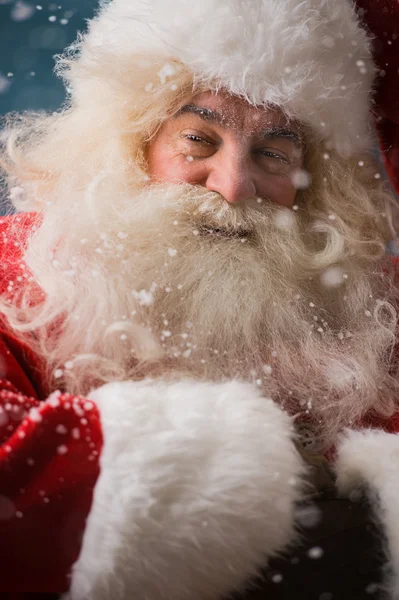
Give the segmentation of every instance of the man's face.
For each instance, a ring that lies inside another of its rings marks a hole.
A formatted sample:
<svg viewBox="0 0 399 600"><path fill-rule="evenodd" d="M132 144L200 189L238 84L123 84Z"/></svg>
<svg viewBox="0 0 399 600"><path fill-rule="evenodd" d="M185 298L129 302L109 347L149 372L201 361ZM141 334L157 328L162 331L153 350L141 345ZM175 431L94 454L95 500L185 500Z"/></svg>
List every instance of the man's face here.
<svg viewBox="0 0 399 600"><path fill-rule="evenodd" d="M153 182L187 183L201 186L218 193L230 204L242 203L251 198L262 198L290 209L295 202L296 191L292 174L303 166L303 143L298 125L288 121L278 108L259 108L252 106L243 99L223 93L206 92L197 95L175 115L164 123L155 137L148 145L146 155L149 174Z"/></svg>

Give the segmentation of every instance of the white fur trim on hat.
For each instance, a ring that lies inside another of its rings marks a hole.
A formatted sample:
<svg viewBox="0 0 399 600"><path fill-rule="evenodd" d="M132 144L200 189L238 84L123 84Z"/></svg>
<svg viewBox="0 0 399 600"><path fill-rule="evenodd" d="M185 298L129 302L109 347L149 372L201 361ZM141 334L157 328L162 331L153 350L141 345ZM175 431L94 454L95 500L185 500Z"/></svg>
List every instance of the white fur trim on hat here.
<svg viewBox="0 0 399 600"><path fill-rule="evenodd" d="M69 598L73 600L218 600L247 581L264 564L267 557L285 547L294 537L294 501L301 496L301 478L303 467L293 443L291 419L270 400L263 398L255 387L242 383L215 384L191 381L175 383L145 381L107 384L91 395L100 410L104 435L104 446L100 461L101 471L96 487L80 556L73 569Z"/></svg>
<svg viewBox="0 0 399 600"><path fill-rule="evenodd" d="M363 431L349 431L338 448L338 455L336 466L338 491L343 495L349 495L364 490L368 491L370 498L373 502L378 520L382 523L387 544L388 564L390 568L390 579L384 583L389 592L388 599L399 600L399 434L391 434L378 430L365 430Z"/></svg>
<svg viewBox="0 0 399 600"><path fill-rule="evenodd" d="M116 59L115 65L132 55L147 57L156 56L169 60L176 59L190 67L198 81L204 82L212 89L224 88L232 93L245 97L255 105L270 104L282 107L289 116L308 124L342 154L349 155L368 148L370 141L369 114L371 87L375 72L370 52L370 37L360 25L351 0L201 0L197 2L190 0L113 0L102 2L100 12L91 24L83 45L85 59L89 61L101 60L96 53L100 47ZM168 72L161 75L167 84Z"/></svg>

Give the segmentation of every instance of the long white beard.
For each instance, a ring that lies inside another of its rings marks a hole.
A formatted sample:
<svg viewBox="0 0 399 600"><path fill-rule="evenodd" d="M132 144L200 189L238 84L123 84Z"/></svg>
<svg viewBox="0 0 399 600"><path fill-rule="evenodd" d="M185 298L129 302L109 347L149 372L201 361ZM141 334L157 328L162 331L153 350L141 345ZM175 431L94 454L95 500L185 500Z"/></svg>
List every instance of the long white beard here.
<svg viewBox="0 0 399 600"><path fill-rule="evenodd" d="M293 410L316 411L320 420L323 413L331 420L331 406L337 416L342 412L348 420L354 420L361 410L377 401L377 389L386 375L395 319L394 311L381 295L379 278L354 257L348 258L344 240L326 243L328 231L321 223L314 224L303 211L296 213L255 199L241 207L230 206L218 195L193 186L151 186L136 198L137 213L130 229L132 255L125 265L126 278L140 306L136 313L140 324L149 327L173 366L204 378L219 379L240 378L255 381Z"/></svg>
<svg viewBox="0 0 399 600"><path fill-rule="evenodd" d="M113 203L113 209L98 211L92 232L83 219L59 246L57 259L65 270L72 265L77 272L73 294L73 319L66 323L64 357L80 365L74 346L86 357L100 355L114 365L118 377L136 376L138 372L167 374L187 372L194 376L215 380L236 378L254 381L292 412L305 412L319 425L327 441L343 426L355 421L370 408L378 405L380 409L398 393L396 381L388 376L389 357L393 346L396 312L386 299L379 273L373 273L372 264L350 255L350 244L325 216L316 221L304 206L296 213L255 199L242 206L231 206L217 194L191 185L150 185L135 195ZM42 285L58 294L54 273L46 272ZM91 379L82 367L79 376L83 382ZM48 219L46 227L57 230L57 224ZM93 376L101 371L93 361ZM71 338L67 357L68 326ZM83 250L80 243L82 236L86 240ZM89 271L95 274L89 282Z"/></svg>
<svg viewBox="0 0 399 600"><path fill-rule="evenodd" d="M124 266L126 277L139 304L140 321L150 327L169 355L179 358L192 369L206 370L208 376L246 377L256 359L266 361L273 350L273 334L283 329L286 336L302 327L302 335L309 332L314 319L304 321L302 312L314 314L307 299L313 286L309 280L315 268L311 264L299 270L295 255L304 263L310 256L303 247L295 213L254 200L243 207L230 207L219 195L191 186L152 186L137 198L137 215L129 230L131 238L131 254Z"/></svg>

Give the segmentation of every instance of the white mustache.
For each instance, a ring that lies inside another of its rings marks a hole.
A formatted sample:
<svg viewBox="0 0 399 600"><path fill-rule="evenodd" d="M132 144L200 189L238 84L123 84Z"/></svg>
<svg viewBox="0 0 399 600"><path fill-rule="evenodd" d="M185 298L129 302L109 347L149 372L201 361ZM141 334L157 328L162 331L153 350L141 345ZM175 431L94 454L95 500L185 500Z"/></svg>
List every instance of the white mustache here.
<svg viewBox="0 0 399 600"><path fill-rule="evenodd" d="M286 208L277 205L264 198L257 197L249 198L240 204L232 205L225 200L219 193L210 191L200 186L188 184L177 184L165 186L165 184L153 184L146 189L144 194L149 196L149 202L151 197L162 197L162 209L174 208L186 221L190 221L194 227L196 226L211 230L241 235L253 232L260 228L269 227L278 222L281 215L290 214L292 218L296 219L296 214Z"/></svg>

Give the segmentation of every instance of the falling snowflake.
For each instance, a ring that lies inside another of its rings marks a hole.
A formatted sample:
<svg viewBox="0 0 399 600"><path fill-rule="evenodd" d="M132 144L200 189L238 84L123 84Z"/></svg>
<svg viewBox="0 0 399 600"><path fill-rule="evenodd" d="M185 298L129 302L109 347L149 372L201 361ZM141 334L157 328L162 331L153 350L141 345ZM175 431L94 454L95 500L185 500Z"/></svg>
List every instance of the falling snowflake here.
<svg viewBox="0 0 399 600"><path fill-rule="evenodd" d="M291 180L293 184L296 189L306 189L311 185L312 178L309 172L303 169L295 169L291 175Z"/></svg>
<svg viewBox="0 0 399 600"><path fill-rule="evenodd" d="M325 270L320 276L320 280L323 286L330 288L338 287L342 284L344 280L344 276L343 269L338 266L334 266Z"/></svg>
<svg viewBox="0 0 399 600"><path fill-rule="evenodd" d="M11 19L18 22L27 20L33 15L35 11L35 7L33 5L23 2L19 0L15 4L11 11Z"/></svg>
<svg viewBox="0 0 399 600"><path fill-rule="evenodd" d="M29 417L31 421L36 422L41 422L42 420L42 416L37 408L34 407L30 409L29 413Z"/></svg>
<svg viewBox="0 0 399 600"><path fill-rule="evenodd" d="M138 292L134 291L132 292L134 296L138 301L141 306L149 306L153 304L154 300L153 294L149 291L147 291L143 289Z"/></svg>
<svg viewBox="0 0 399 600"><path fill-rule="evenodd" d="M305 528L312 528L317 526L321 522L322 518L322 513L320 509L315 505L308 505L304 506L300 506L296 509L295 514L295 518L299 525Z"/></svg>
<svg viewBox="0 0 399 600"><path fill-rule="evenodd" d="M55 391L48 397L47 402L50 406L54 407L58 407L60 405L59 396L62 394L58 391Z"/></svg>
<svg viewBox="0 0 399 600"><path fill-rule="evenodd" d="M283 230L289 230L295 225L296 221L296 214L289 210L285 209L284 210L280 210L275 214L274 219L274 223L277 228Z"/></svg>
<svg viewBox="0 0 399 600"><path fill-rule="evenodd" d="M12 201L17 199L24 195L24 190L23 188L19 186L16 186L11 188L9 193L9 197ZM0 77L0 93L1 91L1 75Z"/></svg>
<svg viewBox="0 0 399 600"><path fill-rule="evenodd" d="M162 85L165 84L167 78L170 77L175 74L176 70L170 63L166 63L158 72L157 74L160 80Z"/></svg>
<svg viewBox="0 0 399 600"><path fill-rule="evenodd" d="M318 546L313 546L315 547L310 548L308 552L307 553L308 557L312 559L319 559L323 557L324 553L323 549L322 548Z"/></svg>

